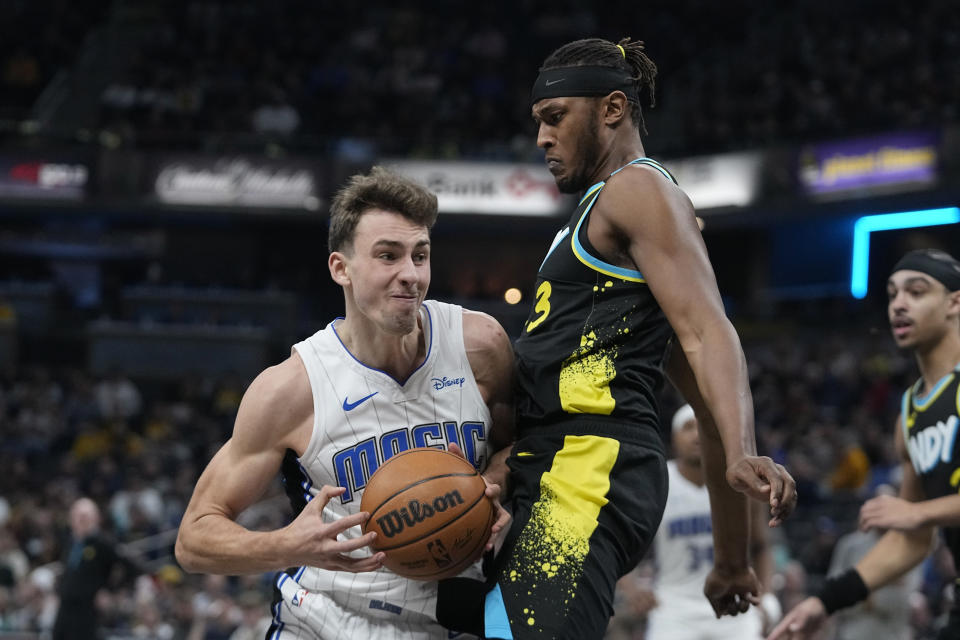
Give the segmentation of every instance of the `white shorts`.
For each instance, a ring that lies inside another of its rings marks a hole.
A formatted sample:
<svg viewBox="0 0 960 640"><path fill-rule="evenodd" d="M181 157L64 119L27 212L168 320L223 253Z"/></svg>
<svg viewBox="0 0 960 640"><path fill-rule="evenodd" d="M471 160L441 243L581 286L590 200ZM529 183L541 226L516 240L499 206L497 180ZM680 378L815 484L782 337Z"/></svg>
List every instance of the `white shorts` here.
<svg viewBox="0 0 960 640"><path fill-rule="evenodd" d="M763 638L761 615L752 607L748 612L734 616L724 616L718 619L713 617L707 619L699 618L691 619L682 615L663 615L655 609L649 617L646 640L759 640Z"/></svg>
<svg viewBox="0 0 960 640"><path fill-rule="evenodd" d="M267 640L340 640L356 638L366 640L473 640L474 636L450 631L438 624L435 619L420 613L385 604L383 608L371 608L362 613L342 607L325 593L304 591L295 580L288 579L280 586L282 600L272 606L273 621Z"/></svg>

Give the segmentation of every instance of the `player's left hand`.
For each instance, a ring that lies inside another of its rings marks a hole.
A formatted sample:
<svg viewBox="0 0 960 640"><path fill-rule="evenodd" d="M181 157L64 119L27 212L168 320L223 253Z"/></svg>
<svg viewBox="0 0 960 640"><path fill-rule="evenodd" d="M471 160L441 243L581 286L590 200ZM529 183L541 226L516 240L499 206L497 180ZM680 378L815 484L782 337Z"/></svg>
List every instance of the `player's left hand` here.
<svg viewBox="0 0 960 640"><path fill-rule="evenodd" d="M923 525L919 512L917 504L894 496L886 495L881 495L865 502L860 511L859 520L859 527L863 532L873 528L902 530L904 531L915 530Z"/></svg>
<svg viewBox="0 0 960 640"><path fill-rule="evenodd" d="M822 601L816 597L808 597L792 609L768 636L766 640L805 640L815 637L827 618L826 612Z"/></svg>
<svg viewBox="0 0 960 640"><path fill-rule="evenodd" d="M737 570L725 570L715 566L708 575L705 582L704 593L718 618L724 615L734 616L746 612L751 604L759 605L760 584L752 568L748 567Z"/></svg>
<svg viewBox="0 0 960 640"><path fill-rule="evenodd" d="M491 528L491 534L485 547L484 552L490 551L502 543L502 539L507 531L512 520L512 516L501 504L500 500L501 492L501 488L499 484L492 483L483 475L481 475L486 486L485 494L491 501L497 512L497 517ZM448 446L448 450L452 453L466 459L465 455L458 445L451 442Z"/></svg>
<svg viewBox="0 0 960 640"><path fill-rule="evenodd" d="M794 510L797 501L796 482L783 466L774 462L771 458L764 456L745 456L729 465L726 471L726 480L733 489L756 500L769 503L771 516L768 526L775 527L782 523Z"/></svg>

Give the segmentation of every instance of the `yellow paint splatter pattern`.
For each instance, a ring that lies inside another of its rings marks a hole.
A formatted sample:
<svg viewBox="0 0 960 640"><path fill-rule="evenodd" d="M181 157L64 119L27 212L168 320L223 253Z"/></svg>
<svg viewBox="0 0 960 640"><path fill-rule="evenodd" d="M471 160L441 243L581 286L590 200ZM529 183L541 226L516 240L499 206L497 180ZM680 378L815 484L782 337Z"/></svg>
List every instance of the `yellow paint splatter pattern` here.
<svg viewBox="0 0 960 640"><path fill-rule="evenodd" d="M619 353L614 340L604 340L602 335L623 336L629 333L628 317L623 315L620 326L611 326L595 329L587 327L580 340L580 346L562 364L559 375L558 390L562 410L572 414L588 414L611 415L616 407L616 401L611 392L610 385L618 373L616 365ZM612 281L605 281L602 288L598 286L593 287L595 294L602 294L615 285ZM603 334L598 338L597 331Z"/></svg>
<svg viewBox="0 0 960 640"><path fill-rule="evenodd" d="M588 533L575 520L564 518L557 496L542 485L540 500L534 506L529 520L519 541L507 573L511 583L521 579L532 588L526 592L528 596L533 596L535 601L540 601L535 592L547 591L554 595L556 606L566 610L569 602L575 598L577 585L582 573L583 562L589 550L589 537L592 527ZM532 604L523 610L524 619L520 621L511 620L511 627L520 622L525 626L534 626L536 622L536 612Z"/></svg>
<svg viewBox="0 0 960 640"><path fill-rule="evenodd" d="M610 415L616 406L616 402L610 390L610 382L616 377L616 350L594 352L597 341L596 334L592 331L581 337L580 348L563 362L559 376L559 393L562 409L568 413L582 413Z"/></svg>
<svg viewBox="0 0 960 640"><path fill-rule="evenodd" d="M594 436L565 436L564 447L555 455L551 469L540 477L540 496L532 507L530 517L522 531L505 574L510 582L528 586L521 620L511 620L512 626L520 622L527 626L536 626L536 605L549 604L551 617L556 618L560 608L562 619L576 595L585 560L590 550L590 539L596 527L600 510L608 502L606 495L609 490L609 475L619 454L619 442L613 439Z"/></svg>

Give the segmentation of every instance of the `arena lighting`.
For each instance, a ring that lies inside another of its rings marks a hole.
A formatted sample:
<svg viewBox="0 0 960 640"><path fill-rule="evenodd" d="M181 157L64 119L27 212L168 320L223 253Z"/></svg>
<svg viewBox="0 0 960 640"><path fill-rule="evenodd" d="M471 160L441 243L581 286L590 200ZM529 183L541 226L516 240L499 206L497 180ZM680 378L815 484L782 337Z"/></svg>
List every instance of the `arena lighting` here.
<svg viewBox="0 0 960 640"><path fill-rule="evenodd" d="M864 216L857 219L854 225L854 233L852 253L851 294L860 300L866 296L868 285L868 277L870 233L874 231L890 230L942 225L960 222L960 208L956 207L943 208Z"/></svg>

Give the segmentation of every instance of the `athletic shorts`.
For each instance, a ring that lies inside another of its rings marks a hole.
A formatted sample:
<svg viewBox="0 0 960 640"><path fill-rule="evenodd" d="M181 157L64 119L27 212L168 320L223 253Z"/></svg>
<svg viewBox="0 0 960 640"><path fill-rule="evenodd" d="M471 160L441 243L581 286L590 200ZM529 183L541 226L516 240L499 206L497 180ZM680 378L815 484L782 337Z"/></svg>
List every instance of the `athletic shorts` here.
<svg viewBox="0 0 960 640"><path fill-rule="evenodd" d="M662 440L654 430L587 418L526 432L516 443L507 462L510 468L514 519L503 548L494 563L493 585L484 602L484 634L489 638L521 640L525 638L586 640L602 638L612 613L616 581L636 565L650 546L664 512L668 483Z"/></svg>
<svg viewBox="0 0 960 640"><path fill-rule="evenodd" d="M732 616L724 616L718 619L712 616L705 618L698 609L686 616L682 610L675 610L659 612L655 609L650 613L645 639L650 640L763 640L761 613L757 608L751 607L747 612Z"/></svg>
<svg viewBox="0 0 960 640"><path fill-rule="evenodd" d="M343 606L324 592L309 592L301 588L294 579L282 581L280 588L274 590L275 597L271 608L272 622L266 635L266 640L340 640L357 638L363 640L449 640L476 640L475 636L463 633L449 631L429 616L408 610L394 612L387 609L371 609L361 612Z"/></svg>

